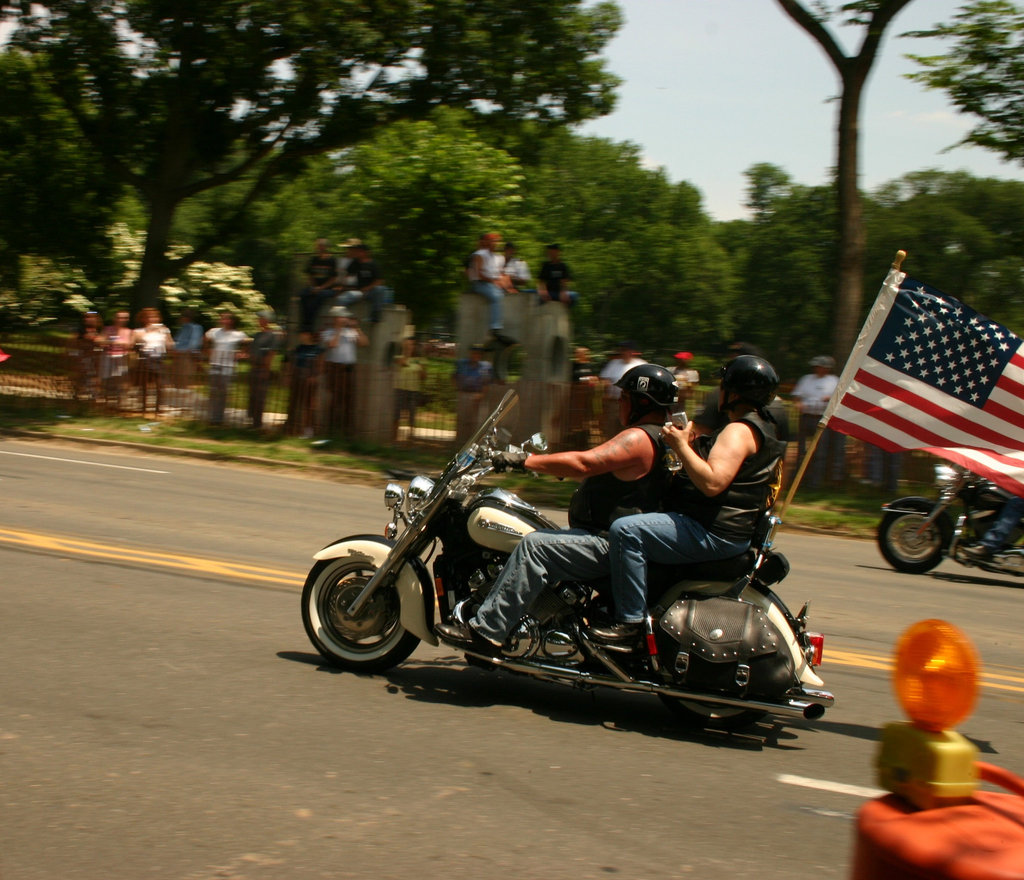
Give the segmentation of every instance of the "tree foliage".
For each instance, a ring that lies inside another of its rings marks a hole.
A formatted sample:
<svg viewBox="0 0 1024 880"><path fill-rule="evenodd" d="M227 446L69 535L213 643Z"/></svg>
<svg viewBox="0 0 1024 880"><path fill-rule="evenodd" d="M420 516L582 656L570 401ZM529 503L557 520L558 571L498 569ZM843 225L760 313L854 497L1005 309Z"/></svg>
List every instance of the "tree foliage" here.
<svg viewBox="0 0 1024 880"><path fill-rule="evenodd" d="M52 93L75 124L77 134L102 158L109 177L134 190L147 210L146 248L140 271L136 305L154 303L161 281L206 254L242 223L246 210L271 179L296 172L304 157L364 141L383 122L422 116L443 103L512 121L529 119L541 124L566 124L609 110L615 81L596 56L619 25L618 9L610 2L586 5L580 0L524 0L513 7L491 0L468 4L455 0L339 0L319 4L251 0L50 0L22 6L12 46L37 57ZM229 184L241 184L228 204L216 203L208 237L172 260L166 256L175 214L186 201Z"/></svg>
<svg viewBox="0 0 1024 880"><path fill-rule="evenodd" d="M1009 161L1024 163L1024 8L1006 0L975 0L958 11L950 23L937 25L930 30L913 32L911 36L940 38L950 43L947 54L929 56L911 55L923 69L909 76L930 88L944 91L960 111L980 118L980 122L959 143L977 145L996 152Z"/></svg>

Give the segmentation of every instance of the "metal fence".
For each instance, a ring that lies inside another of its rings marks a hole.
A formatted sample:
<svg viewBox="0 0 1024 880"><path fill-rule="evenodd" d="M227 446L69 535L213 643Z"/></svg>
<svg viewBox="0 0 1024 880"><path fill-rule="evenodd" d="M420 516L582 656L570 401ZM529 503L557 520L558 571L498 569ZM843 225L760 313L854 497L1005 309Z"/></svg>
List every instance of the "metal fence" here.
<svg viewBox="0 0 1024 880"><path fill-rule="evenodd" d="M25 334L6 336L0 345L11 357L0 368L0 394L9 398L33 398L59 402L69 413L188 420L200 423L261 430L267 435L383 441L379 429L372 435L361 426L388 422L383 407L392 415L383 442L453 449L505 390L500 382L476 395L455 390L455 354L451 345L424 346L422 380L417 390L398 388L398 368L365 382L365 365L357 364L347 373L300 365L287 353L276 354L269 370L261 373L243 359L229 372L214 371L201 357L176 351L154 361L134 351L117 360L102 351L86 349L62 336ZM930 483L934 458L921 454L891 455L849 438L819 452L807 475L818 477L806 487L848 489L855 485L870 485L895 493L899 482ZM585 449L615 433L617 406L602 398L600 386L574 384L549 397L557 411L548 415L549 433L554 449ZM789 444L786 476L792 478L799 463L799 443ZM797 419L791 410L791 438L797 438ZM688 408L696 412L701 392L697 391Z"/></svg>

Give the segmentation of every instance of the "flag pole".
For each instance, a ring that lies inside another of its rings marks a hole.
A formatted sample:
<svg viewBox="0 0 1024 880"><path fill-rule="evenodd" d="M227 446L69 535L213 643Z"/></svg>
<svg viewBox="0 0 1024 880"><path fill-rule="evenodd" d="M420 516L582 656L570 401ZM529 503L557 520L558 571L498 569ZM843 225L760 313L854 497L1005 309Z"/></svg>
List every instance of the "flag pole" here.
<svg viewBox="0 0 1024 880"><path fill-rule="evenodd" d="M783 518L801 482L818 445L826 423L824 417L818 424L811 441L798 468L797 473L784 498L781 509L778 513L779 518ZM901 271L902 264L907 255L906 251L901 249L897 251L889 271ZM841 381L836 391L843 386Z"/></svg>

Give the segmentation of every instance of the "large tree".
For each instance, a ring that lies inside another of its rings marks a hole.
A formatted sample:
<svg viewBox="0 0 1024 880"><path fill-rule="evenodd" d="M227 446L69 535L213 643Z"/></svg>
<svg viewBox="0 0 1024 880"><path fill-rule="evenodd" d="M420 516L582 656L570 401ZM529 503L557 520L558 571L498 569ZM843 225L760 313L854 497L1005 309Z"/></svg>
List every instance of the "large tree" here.
<svg viewBox="0 0 1024 880"><path fill-rule="evenodd" d="M1011 162L1024 163L1024 8L1006 0L977 0L962 7L950 23L937 25L931 30L914 32L912 36L941 38L950 44L946 55L912 56L924 69L910 76L931 88L943 90L960 111L982 119L961 141L995 151Z"/></svg>
<svg viewBox="0 0 1024 880"><path fill-rule="evenodd" d="M838 360L845 360L853 346L860 325L863 295L863 261L865 242L862 201L859 186L859 121L862 98L867 80L880 48L884 32L894 18L911 0L861 0L839 4L834 7L822 0L804 6L795 0L776 0L780 7L819 44L834 67L841 85L836 133L837 137L836 183L839 250L835 297L833 350ZM828 21L839 18L864 29L857 54L848 55L828 27Z"/></svg>
<svg viewBox="0 0 1024 880"><path fill-rule="evenodd" d="M610 0L593 5L577 0L525 0L513 5L495 0L332 0L322 3L296 3L277 0L54 0L28 4L4 4L6 18L19 18L10 50L35 54L53 92L112 177L136 192L147 212L146 245L133 305L154 304L162 281L208 253L234 229L260 191L276 177L294 172L307 156L358 144L386 122L423 116L442 104L461 107L504 121L530 120L542 125L572 123L610 110L616 83L597 55L621 24L618 9ZM205 240L174 260L166 256L176 212L183 203L221 187L232 187L232 199L219 201Z"/></svg>

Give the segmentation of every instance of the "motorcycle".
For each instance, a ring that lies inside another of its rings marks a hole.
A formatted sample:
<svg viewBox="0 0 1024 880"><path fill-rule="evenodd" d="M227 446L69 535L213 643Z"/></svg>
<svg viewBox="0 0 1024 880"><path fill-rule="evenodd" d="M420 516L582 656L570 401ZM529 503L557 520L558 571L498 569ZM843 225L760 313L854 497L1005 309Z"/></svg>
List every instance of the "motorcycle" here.
<svg viewBox="0 0 1024 880"><path fill-rule="evenodd" d="M882 506L884 514L877 533L878 545L885 560L897 570L910 573L924 573L934 568L946 557L964 565L977 566L986 571L1024 576L1024 548L1011 547L995 554L987 561L977 560L964 553L962 548L981 538L996 519L1009 494L991 482L964 469L945 464L935 466L935 484L939 491L938 501L918 496L901 497ZM1011 545L1020 540L1024 526L1019 525L1009 537ZM954 522L949 510L958 500L963 510Z"/></svg>
<svg viewBox="0 0 1024 880"><path fill-rule="evenodd" d="M465 650L467 663L588 689L602 687L656 695L685 720L706 726L737 730L769 715L816 719L835 701L815 671L821 661L825 637L807 630L807 605L795 616L770 588L789 574L788 560L771 549L779 518L765 514L751 549L735 559L674 568L650 565L647 634L643 650L599 644L588 638L585 620L606 619L611 605L609 583L552 583L515 627L498 657ZM532 530L558 527L534 507L503 488L477 488L478 481L493 471L491 456L504 449L524 450L507 444L511 436L500 424L518 399L512 390L436 479L415 475L405 491L397 482L386 485L385 504L393 513L382 537L366 534L343 537L316 553L300 599L304 626L313 645L331 665L357 672L382 672L406 660L421 640L435 646L434 620L450 621L461 606L471 608L484 600L513 549ZM542 452L546 445L539 434L523 445L526 451Z"/></svg>

